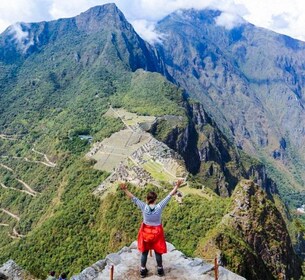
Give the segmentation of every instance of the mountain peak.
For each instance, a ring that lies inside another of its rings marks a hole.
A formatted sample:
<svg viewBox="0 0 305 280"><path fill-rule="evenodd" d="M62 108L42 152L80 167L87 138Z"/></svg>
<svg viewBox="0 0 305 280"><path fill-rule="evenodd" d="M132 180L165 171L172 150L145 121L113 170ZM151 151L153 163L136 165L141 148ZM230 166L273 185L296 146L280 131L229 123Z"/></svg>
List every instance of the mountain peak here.
<svg viewBox="0 0 305 280"><path fill-rule="evenodd" d="M131 25L127 21L124 15L113 2L109 4L101 5L93 7L77 16L75 18L77 25L80 30L85 30L90 32L99 31L102 27L102 29L111 27L120 28L126 28L130 29Z"/></svg>
<svg viewBox="0 0 305 280"><path fill-rule="evenodd" d="M81 13L81 14L92 13L100 13L104 12L115 13L121 13L121 12L118 8L115 3L106 3L108 4L94 6L90 8L86 11Z"/></svg>
<svg viewBox="0 0 305 280"><path fill-rule="evenodd" d="M8 27L6 31L0 35L0 59L9 62L14 62L20 57L24 57L42 48L50 42L54 42L58 39L69 36L77 36L82 34L107 33L113 33L117 31L125 33L135 33L133 28L122 13L115 4L112 3L93 7L77 16L69 18L64 18L48 22L30 23L17 23Z"/></svg>

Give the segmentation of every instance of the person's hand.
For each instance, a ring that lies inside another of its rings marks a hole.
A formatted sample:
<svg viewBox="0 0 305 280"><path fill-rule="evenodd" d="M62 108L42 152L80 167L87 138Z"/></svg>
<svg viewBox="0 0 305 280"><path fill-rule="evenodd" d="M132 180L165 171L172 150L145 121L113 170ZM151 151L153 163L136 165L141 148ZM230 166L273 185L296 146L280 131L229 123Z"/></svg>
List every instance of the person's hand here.
<svg viewBox="0 0 305 280"><path fill-rule="evenodd" d="M127 190L127 184L124 182L120 183L119 185L122 191L123 190Z"/></svg>
<svg viewBox="0 0 305 280"><path fill-rule="evenodd" d="M179 188L182 183L183 185L184 180L183 179L179 179L176 183L177 188Z"/></svg>

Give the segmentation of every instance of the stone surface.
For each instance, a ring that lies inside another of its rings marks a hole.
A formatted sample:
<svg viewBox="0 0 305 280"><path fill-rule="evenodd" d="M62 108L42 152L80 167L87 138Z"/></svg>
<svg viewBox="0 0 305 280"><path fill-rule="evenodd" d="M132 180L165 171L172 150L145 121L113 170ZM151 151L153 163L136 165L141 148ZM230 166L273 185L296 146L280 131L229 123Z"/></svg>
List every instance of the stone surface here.
<svg viewBox="0 0 305 280"><path fill-rule="evenodd" d="M72 277L73 280L86 280L93 279L100 280L109 279L110 275L110 270L113 263L116 262L114 266L114 280L126 280L139 279L139 273L140 253L137 249L137 244L135 240L129 247L125 247L117 253L111 254L106 257L107 266L98 272L91 267L87 268L78 275ZM188 258L181 252L175 249L173 245L167 242L168 253L163 255L163 261L165 276L161 278L164 280L210 280L214 279L214 266L198 258ZM246 279L222 267L219 267L219 275L221 280L241 280ZM148 258L147 268L149 270L147 279L152 280L160 279L156 272L156 262L154 256Z"/></svg>
<svg viewBox="0 0 305 280"><path fill-rule="evenodd" d="M8 276L4 275L6 274L0 273L0 280L7 280L8 278Z"/></svg>
<svg viewBox="0 0 305 280"><path fill-rule="evenodd" d="M9 260L0 267L0 279L3 280L26 280L35 279L32 277L28 274L12 260Z"/></svg>

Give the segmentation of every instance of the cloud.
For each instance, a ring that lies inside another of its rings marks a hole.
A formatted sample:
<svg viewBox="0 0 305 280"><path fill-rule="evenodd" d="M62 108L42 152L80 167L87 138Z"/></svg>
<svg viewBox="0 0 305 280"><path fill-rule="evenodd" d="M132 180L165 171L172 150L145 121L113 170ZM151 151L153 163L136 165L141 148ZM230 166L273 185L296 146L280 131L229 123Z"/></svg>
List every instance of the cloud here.
<svg viewBox="0 0 305 280"><path fill-rule="evenodd" d="M8 32L13 36L12 40L16 42L18 46L18 47L23 53L27 53L26 52L30 46L34 45L34 39L31 35L28 30L27 31L28 25L26 24L17 23L15 24L10 26Z"/></svg>
<svg viewBox="0 0 305 280"><path fill-rule="evenodd" d="M155 28L155 24L146 20L142 19L140 20L135 20L131 22L134 28L140 36L150 43L152 44L157 43L162 43L162 39L165 36L160 33L156 32Z"/></svg>
<svg viewBox="0 0 305 280"><path fill-rule="evenodd" d="M289 27L289 19L287 17L287 13L282 13L284 14L276 15L272 15L271 20L271 25L273 28L274 29L284 29Z"/></svg>
<svg viewBox="0 0 305 280"><path fill-rule="evenodd" d="M17 22L28 22L48 20L52 18L49 13L49 7L52 0L0 0L0 32L4 31L8 26L13 24Z"/></svg>
<svg viewBox="0 0 305 280"><path fill-rule="evenodd" d="M229 30L235 27L239 26L245 22L239 15L228 13L226 12L222 12L221 15L216 18L216 24L220 26L222 26Z"/></svg>
<svg viewBox="0 0 305 280"><path fill-rule="evenodd" d="M203 9L207 8L216 9L223 11L218 20L218 24L230 29L241 24L242 20L241 16L245 15L248 11L243 4L238 4L234 3L234 0L190 0L186 1L182 0L136 0L132 1L128 1L129 8L125 5L126 1L117 1L117 5L124 11L126 16L131 22L136 30L141 36L143 38L151 43L160 42L164 36L161 34L157 34L154 29L154 24L169 14L175 11L185 9Z"/></svg>
<svg viewBox="0 0 305 280"><path fill-rule="evenodd" d="M254 24L289 36L305 41L305 2L302 0L269 0L259 1L237 0L243 3L250 13L244 16L244 19Z"/></svg>
<svg viewBox="0 0 305 280"><path fill-rule="evenodd" d="M51 4L50 7L49 12L53 19L72 17L77 15L85 11L91 7L99 5L102 5L106 3L109 3L109 1L93 0L71 0L67 1L59 0L50 0Z"/></svg>
<svg viewBox="0 0 305 280"><path fill-rule="evenodd" d="M135 28L145 39L153 41L158 40L160 34L156 34L153 27L154 24L168 14L180 9L188 9L192 8L197 9L211 8L218 9L223 12L217 20L218 24L226 28L230 28L240 24L240 17L258 26L264 27L299 39L305 40L305 0L266 0L262 1L252 0L154 0L112 0L123 12L128 20L133 23ZM32 22L55 19L74 16L84 11L93 6L107 3L110 0L71 0L67 1L59 0L0 0L0 32L4 30L8 25L17 22Z"/></svg>

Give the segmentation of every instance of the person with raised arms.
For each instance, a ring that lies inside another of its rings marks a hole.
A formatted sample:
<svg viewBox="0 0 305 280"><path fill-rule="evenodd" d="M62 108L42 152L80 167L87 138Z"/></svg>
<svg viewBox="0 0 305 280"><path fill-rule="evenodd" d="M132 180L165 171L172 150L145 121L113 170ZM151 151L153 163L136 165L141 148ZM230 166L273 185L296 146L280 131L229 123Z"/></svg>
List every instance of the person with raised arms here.
<svg viewBox="0 0 305 280"><path fill-rule="evenodd" d="M163 227L161 222L161 218L162 212L165 207L173 195L176 194L177 190L182 183L182 180L178 180L175 185L173 189L163 200L156 204L157 199L157 195L155 192L151 191L147 194L145 203L133 195L128 189L126 183L120 183L120 187L125 193L138 207L142 212L143 217L143 221L140 227L138 234L138 250L142 253L141 258L141 263L140 276L143 278L147 276L148 271L146 267L147 259L148 254L149 250L154 250L157 264L157 272L159 276L164 276L164 271L162 261L162 254L166 253L167 249L165 240Z"/></svg>

